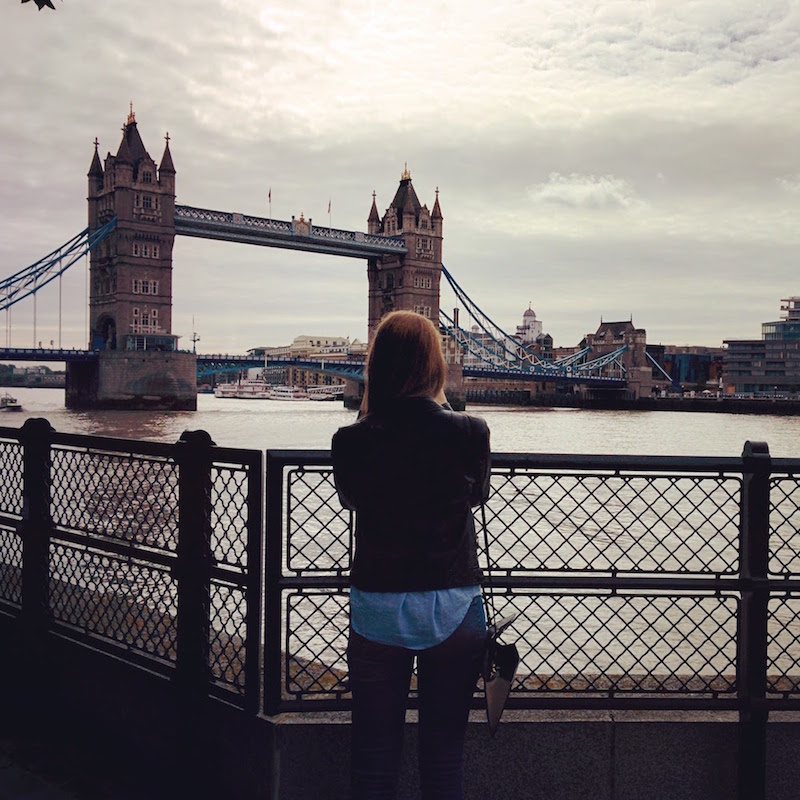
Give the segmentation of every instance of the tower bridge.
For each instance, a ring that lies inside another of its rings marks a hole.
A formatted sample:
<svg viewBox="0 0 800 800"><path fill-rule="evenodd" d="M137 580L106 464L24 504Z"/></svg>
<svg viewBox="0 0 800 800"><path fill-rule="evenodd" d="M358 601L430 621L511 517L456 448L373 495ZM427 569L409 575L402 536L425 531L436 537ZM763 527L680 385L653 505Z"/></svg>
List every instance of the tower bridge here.
<svg viewBox="0 0 800 800"><path fill-rule="evenodd" d="M556 381L622 391L646 371L643 336L599 337L565 359L550 361L499 328L462 289L442 263L442 216L438 189L431 209L419 200L406 167L386 213L379 214L374 191L365 233L318 226L302 216L287 221L175 204L176 173L168 137L158 165L145 148L132 108L117 151L101 161L97 139L88 174L88 228L57 250L0 282L0 310L7 309L46 286L82 257L89 256L89 341L86 350L0 348L0 359L63 361L67 364L66 404L72 408L196 408L196 373L220 368L221 358L180 351L172 327L172 253L175 235L203 238L364 259L367 263L369 338L384 315L395 309L415 311L439 323L449 364L448 389L462 395L463 377L528 381ZM455 293L458 304L476 325L470 330L439 309L442 276ZM363 381L363 365L304 360L295 366L335 373L352 381ZM247 356L225 357L227 366L260 366L260 360Z"/></svg>

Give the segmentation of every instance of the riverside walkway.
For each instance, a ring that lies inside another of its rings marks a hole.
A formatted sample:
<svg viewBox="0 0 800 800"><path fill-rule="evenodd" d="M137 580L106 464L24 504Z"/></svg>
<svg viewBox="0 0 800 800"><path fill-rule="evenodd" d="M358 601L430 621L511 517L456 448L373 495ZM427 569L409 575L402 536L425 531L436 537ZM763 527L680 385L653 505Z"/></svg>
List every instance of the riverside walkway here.
<svg viewBox="0 0 800 800"><path fill-rule="evenodd" d="M290 800L347 798L350 706L345 655L353 518L338 502L327 451L257 451L218 447L202 432L186 433L176 445L58 433L43 420L28 420L21 429L0 428L0 646L0 695L8 764L3 781L24 781L31 770L53 791L81 791L79 783L112 776L112 800L124 800L125 775L148 783L132 796ZM771 459L766 444L747 443L741 458L495 454L486 517L498 612L519 611L512 633L523 657L502 725L489 742L477 690L467 742L467 797L555 798L573 800L797 800L800 694L800 549L796 546L800 506L800 460ZM416 797L413 758L417 731L411 712L401 799ZM62 772L12 743L41 742L45 731Z"/></svg>

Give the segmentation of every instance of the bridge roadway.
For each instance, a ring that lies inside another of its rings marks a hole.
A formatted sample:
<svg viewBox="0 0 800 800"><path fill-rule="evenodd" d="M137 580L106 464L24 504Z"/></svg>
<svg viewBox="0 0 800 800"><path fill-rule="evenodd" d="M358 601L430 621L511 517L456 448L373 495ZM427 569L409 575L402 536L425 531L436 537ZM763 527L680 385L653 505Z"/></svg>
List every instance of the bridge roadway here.
<svg viewBox="0 0 800 800"><path fill-rule="evenodd" d="M394 254L405 254L407 250L402 236L388 236L316 226L308 223L308 232L300 232L300 220L284 221L186 206L175 206L175 234L194 237L298 250L317 253L362 258L377 257Z"/></svg>
<svg viewBox="0 0 800 800"><path fill-rule="evenodd" d="M462 374L467 377L503 379L527 382L540 381L553 381L578 384L594 387L625 388L626 379L587 375L574 372L559 372L544 370L500 369L492 367L475 367L465 366ZM58 348L0 348L0 361L85 362L97 360L101 351ZM324 373L341 378L363 382L363 361L318 360L294 358L268 358L267 364L273 366L292 366ZM219 354L209 355L197 354L198 377L236 368L241 369L264 367L264 359L255 356Z"/></svg>

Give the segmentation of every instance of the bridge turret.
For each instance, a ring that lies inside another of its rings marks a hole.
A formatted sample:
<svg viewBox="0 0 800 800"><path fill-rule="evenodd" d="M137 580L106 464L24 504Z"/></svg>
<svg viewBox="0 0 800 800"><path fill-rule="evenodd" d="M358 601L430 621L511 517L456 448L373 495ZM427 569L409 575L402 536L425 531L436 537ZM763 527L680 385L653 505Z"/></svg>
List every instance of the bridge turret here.
<svg viewBox="0 0 800 800"><path fill-rule="evenodd" d="M375 200L368 222L369 232L402 237L408 252L370 260L368 267L369 293L369 333L370 339L383 315L393 310L412 310L438 322L442 251L442 217L437 194L433 212L420 203L412 183L411 175L406 164L395 195L382 220L378 218Z"/></svg>
<svg viewBox="0 0 800 800"><path fill-rule="evenodd" d="M176 337L171 334L171 258L174 235L174 205L175 171L167 142L159 173L141 138L134 114L131 107L116 156L108 154L103 172L97 152L90 168L90 190L89 203L90 227L97 228L116 215L117 223L114 233L92 252L90 300L91 328L90 347L103 350L135 350L148 345L151 349L174 350Z"/></svg>
<svg viewBox="0 0 800 800"><path fill-rule="evenodd" d="M194 409L196 405L196 385L193 354L177 353L177 338L171 331L172 291L172 251L175 233L175 171L168 140L158 168L145 147L131 106L116 155L108 154L102 166L96 146L89 173L89 227L92 232L116 216L115 230L92 250L90 257L90 348L102 351L92 374L72 375L72 388L67 395L68 408L118 407L157 407Z"/></svg>

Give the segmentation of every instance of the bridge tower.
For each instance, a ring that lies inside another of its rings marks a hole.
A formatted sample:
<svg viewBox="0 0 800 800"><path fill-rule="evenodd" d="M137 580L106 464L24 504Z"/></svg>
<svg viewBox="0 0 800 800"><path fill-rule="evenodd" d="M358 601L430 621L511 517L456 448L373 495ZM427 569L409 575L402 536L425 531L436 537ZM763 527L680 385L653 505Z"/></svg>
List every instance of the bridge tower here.
<svg viewBox="0 0 800 800"><path fill-rule="evenodd" d="M67 406L75 408L149 408L196 409L196 381L195 356L177 351L177 337L171 333L172 287L172 251L174 239L175 171L169 147L169 136L158 168L144 145L131 107L116 155L107 154L103 165L100 160L97 140L88 176L88 210L90 234L116 216L115 231L92 251L90 258L90 348L101 352L98 365L74 365L68 371Z"/></svg>
<svg viewBox="0 0 800 800"><path fill-rule="evenodd" d="M439 287L441 276L442 250L442 217L437 188L435 201L432 211L420 203L413 186L407 164L394 197L383 217L379 217L374 192L372 206L368 219L368 233L403 236L408 253L369 259L368 266L369 299L368 330L370 340L382 317L393 310L411 310L424 315L438 324L439 314Z"/></svg>

